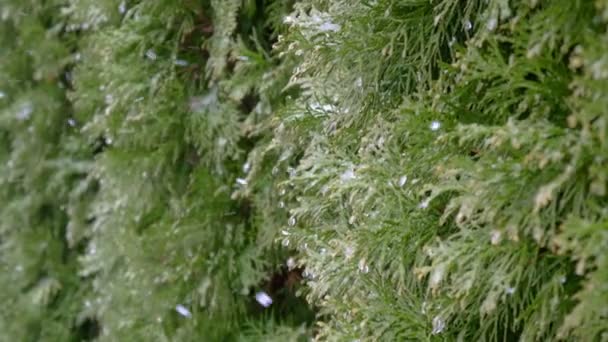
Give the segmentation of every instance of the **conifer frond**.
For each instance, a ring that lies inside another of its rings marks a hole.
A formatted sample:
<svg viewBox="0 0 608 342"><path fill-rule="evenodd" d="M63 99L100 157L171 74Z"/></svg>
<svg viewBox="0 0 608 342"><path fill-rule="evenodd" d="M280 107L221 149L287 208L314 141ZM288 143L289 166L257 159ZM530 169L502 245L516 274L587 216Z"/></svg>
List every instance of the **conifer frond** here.
<svg viewBox="0 0 608 342"><path fill-rule="evenodd" d="M608 298L607 227L608 1L470 0L281 1L277 0L145 1L130 0L4 1L0 9L0 245L0 340L36 340L375 341L512 341L606 340Z"/></svg>

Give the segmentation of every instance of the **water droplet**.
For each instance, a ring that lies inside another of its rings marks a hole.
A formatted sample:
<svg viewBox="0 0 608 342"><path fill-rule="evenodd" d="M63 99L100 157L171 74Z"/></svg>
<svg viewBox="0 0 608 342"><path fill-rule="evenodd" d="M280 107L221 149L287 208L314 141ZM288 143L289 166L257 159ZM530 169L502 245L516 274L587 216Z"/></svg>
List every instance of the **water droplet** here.
<svg viewBox="0 0 608 342"><path fill-rule="evenodd" d="M497 18L493 17L489 19L486 25L486 26L489 31L493 31L497 28L498 22Z"/></svg>
<svg viewBox="0 0 608 342"><path fill-rule="evenodd" d="M271 172L273 176L274 176L278 175L279 171L279 169L276 165L275 168L274 166Z"/></svg>
<svg viewBox="0 0 608 342"><path fill-rule="evenodd" d="M456 221L458 224L462 224L466 221L467 217L463 212L459 212L456 216Z"/></svg>
<svg viewBox="0 0 608 342"><path fill-rule="evenodd" d="M72 127L75 127L76 126L76 122L73 118L69 118L67 121L68 125Z"/></svg>
<svg viewBox="0 0 608 342"><path fill-rule="evenodd" d="M427 308L428 304L425 300L422 304L421 308L421 312L422 314L426 314L427 312Z"/></svg>
<svg viewBox="0 0 608 342"><path fill-rule="evenodd" d="M507 287L505 291L508 295L513 295L515 293L516 289L515 287Z"/></svg>
<svg viewBox="0 0 608 342"><path fill-rule="evenodd" d="M442 280L444 275L444 271L443 267L439 266L439 267L434 268L432 274L431 272L430 283L431 287L436 287Z"/></svg>
<svg viewBox="0 0 608 342"><path fill-rule="evenodd" d="M295 268L296 266L296 262L294 258L293 257L289 257L286 263L286 264L289 270L291 270Z"/></svg>
<svg viewBox="0 0 608 342"><path fill-rule="evenodd" d="M440 129L441 125L442 124L438 121L433 121L430 126L430 128L432 131L436 131Z"/></svg>
<svg viewBox="0 0 608 342"><path fill-rule="evenodd" d="M361 88L363 85L363 81L361 77L358 77L355 82L355 86L359 88Z"/></svg>
<svg viewBox="0 0 608 342"><path fill-rule="evenodd" d="M561 276L559 280L561 284L565 284L567 280L566 276Z"/></svg>
<svg viewBox="0 0 608 342"><path fill-rule="evenodd" d="M291 216L288 220L288 225L291 226L295 226L297 222L297 221L295 216Z"/></svg>
<svg viewBox="0 0 608 342"><path fill-rule="evenodd" d="M421 209L425 209L428 208L430 201L430 199L426 199L420 203L418 207Z"/></svg>
<svg viewBox="0 0 608 342"><path fill-rule="evenodd" d="M302 274L304 278L308 279L312 279L314 278L312 272L311 272L307 269L305 269Z"/></svg>
<svg viewBox="0 0 608 342"><path fill-rule="evenodd" d="M344 251L344 253L347 260L352 259L355 253L355 248L351 246L347 246Z"/></svg>
<svg viewBox="0 0 608 342"><path fill-rule="evenodd" d="M244 173L248 173L249 172L251 168L251 164L249 162L245 162L247 163L244 163L242 168Z"/></svg>
<svg viewBox="0 0 608 342"><path fill-rule="evenodd" d="M358 268L361 273L366 274L369 272L369 267L367 264L365 259L363 258L362 260L361 258L358 264Z"/></svg>
<svg viewBox="0 0 608 342"><path fill-rule="evenodd" d="M6 97L6 93L2 91L0 91L0 99L2 99Z"/></svg>
<svg viewBox="0 0 608 342"><path fill-rule="evenodd" d="M181 315L187 318L191 318L192 316L191 312L183 305L180 304L176 306L175 310Z"/></svg>
<svg viewBox="0 0 608 342"><path fill-rule="evenodd" d="M402 187L406 184L408 178L405 174L404 176L400 177L399 182L399 186Z"/></svg>
<svg viewBox="0 0 608 342"><path fill-rule="evenodd" d="M157 59L157 55L156 52L150 49L151 50L147 50L145 54L146 57L151 60L155 60Z"/></svg>
<svg viewBox="0 0 608 342"><path fill-rule="evenodd" d="M502 238L502 232L498 230L492 230L491 234L491 238L490 238L492 246L493 245L497 245L501 242Z"/></svg>
<svg viewBox="0 0 608 342"><path fill-rule="evenodd" d="M288 15L283 18L283 23L286 24L290 25L294 23L295 21L294 17Z"/></svg>
<svg viewBox="0 0 608 342"><path fill-rule="evenodd" d="M449 47L451 47L455 44L457 40L456 41L456 37L453 36L448 43Z"/></svg>
<svg viewBox="0 0 608 342"><path fill-rule="evenodd" d="M285 207L285 202L283 201L279 201L278 206L280 209L284 209Z"/></svg>
<svg viewBox="0 0 608 342"><path fill-rule="evenodd" d="M352 168L347 170L340 176L341 181L346 182L356 179L356 176L354 171Z"/></svg>
<svg viewBox="0 0 608 342"><path fill-rule="evenodd" d="M111 137L106 137L105 139L105 143L108 145L112 145L113 141Z"/></svg>
<svg viewBox="0 0 608 342"><path fill-rule="evenodd" d="M284 238L282 241L282 245L285 247L288 247L290 244L290 240L288 238Z"/></svg>
<svg viewBox="0 0 608 342"><path fill-rule="evenodd" d="M28 120L33 112L33 106L31 103L27 102L27 103L22 104L19 110L16 115L16 118L21 121L23 121Z"/></svg>
<svg viewBox="0 0 608 342"><path fill-rule="evenodd" d="M224 147L228 142L227 138L221 137L217 139L217 143L219 147Z"/></svg>
<svg viewBox="0 0 608 342"><path fill-rule="evenodd" d="M433 318L432 325L433 325L432 334L435 335L442 333L445 330L446 326L445 321L439 316L437 316Z"/></svg>
<svg viewBox="0 0 608 342"><path fill-rule="evenodd" d="M241 178L237 178L236 181L238 184L244 186L248 184L248 181L245 179Z"/></svg>
<svg viewBox="0 0 608 342"><path fill-rule="evenodd" d="M249 57L245 56L239 56L236 58L240 61L244 61L243 62L249 61Z"/></svg>
<svg viewBox="0 0 608 342"><path fill-rule="evenodd" d="M285 236L289 236L290 234L287 230L283 230L282 229L281 234Z"/></svg>
<svg viewBox="0 0 608 342"><path fill-rule="evenodd" d="M118 10L120 14L124 14L126 11L127 10L125 1L122 1L119 5Z"/></svg>
<svg viewBox="0 0 608 342"><path fill-rule="evenodd" d="M473 25L472 25L471 21L467 20L464 24L464 29L468 31L472 29Z"/></svg>

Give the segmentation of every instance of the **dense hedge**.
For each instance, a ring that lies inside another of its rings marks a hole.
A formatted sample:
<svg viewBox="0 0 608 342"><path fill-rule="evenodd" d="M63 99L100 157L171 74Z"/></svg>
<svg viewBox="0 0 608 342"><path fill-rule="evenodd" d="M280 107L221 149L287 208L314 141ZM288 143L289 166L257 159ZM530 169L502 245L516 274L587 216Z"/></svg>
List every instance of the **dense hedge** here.
<svg viewBox="0 0 608 342"><path fill-rule="evenodd" d="M267 341L308 340L602 341L608 339L608 190L608 0L567 0L406 0L345 1L217 0L187 1L4 0L0 6L0 279L0 340Z"/></svg>

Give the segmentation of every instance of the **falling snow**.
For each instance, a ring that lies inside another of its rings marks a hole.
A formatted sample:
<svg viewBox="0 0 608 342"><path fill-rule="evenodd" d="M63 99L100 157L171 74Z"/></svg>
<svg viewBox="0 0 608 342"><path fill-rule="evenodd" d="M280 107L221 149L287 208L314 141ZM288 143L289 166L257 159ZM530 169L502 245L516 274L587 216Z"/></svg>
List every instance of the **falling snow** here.
<svg viewBox="0 0 608 342"><path fill-rule="evenodd" d="M191 312L183 305L180 304L176 306L175 310L181 315L187 318L191 318L192 316Z"/></svg>
<svg viewBox="0 0 608 342"><path fill-rule="evenodd" d="M256 293L255 298L258 303L264 307L269 307L273 302L272 298L265 292L261 291L261 292Z"/></svg>
<svg viewBox="0 0 608 342"><path fill-rule="evenodd" d="M181 59L177 59L175 60L174 61L174 65L179 66L180 66L184 67L189 65L188 61Z"/></svg>
<svg viewBox="0 0 608 342"><path fill-rule="evenodd" d="M430 128L432 131L436 131L440 129L441 125L442 124L438 121L433 121L430 126Z"/></svg>

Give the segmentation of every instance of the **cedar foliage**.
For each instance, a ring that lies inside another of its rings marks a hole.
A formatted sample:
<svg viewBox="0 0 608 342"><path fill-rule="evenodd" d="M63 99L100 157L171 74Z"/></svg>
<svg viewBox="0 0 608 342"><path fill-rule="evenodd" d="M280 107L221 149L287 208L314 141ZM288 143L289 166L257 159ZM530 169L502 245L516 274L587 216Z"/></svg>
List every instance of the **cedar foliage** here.
<svg viewBox="0 0 608 342"><path fill-rule="evenodd" d="M246 0L164 1L75 0L31 1L5 0L0 9L0 129L1 187L0 258L3 307L0 311L0 338L9 340L306 340L587 341L608 340L607 189L608 2L583 0L297 1ZM264 310L253 297L264 290L275 302Z"/></svg>

